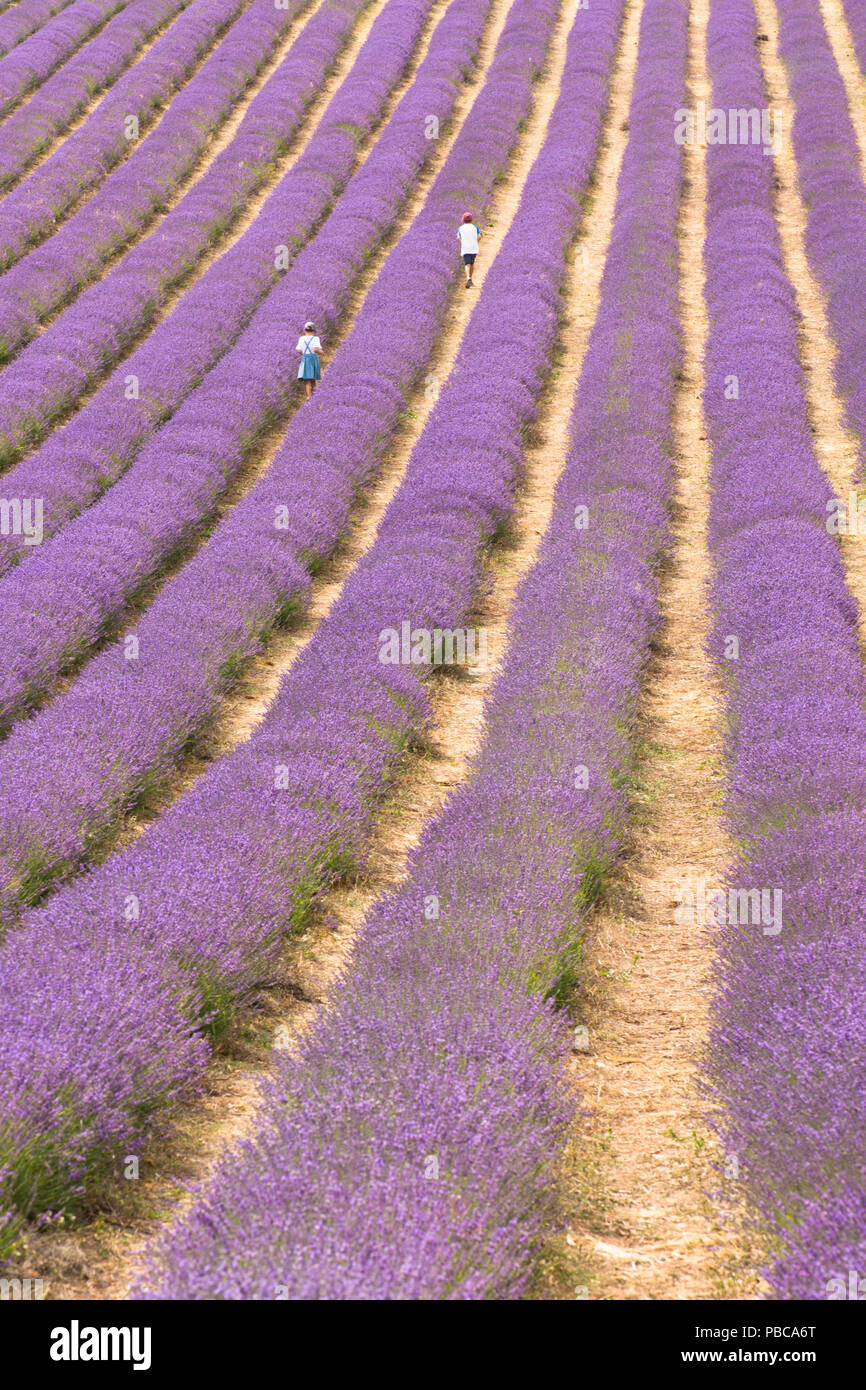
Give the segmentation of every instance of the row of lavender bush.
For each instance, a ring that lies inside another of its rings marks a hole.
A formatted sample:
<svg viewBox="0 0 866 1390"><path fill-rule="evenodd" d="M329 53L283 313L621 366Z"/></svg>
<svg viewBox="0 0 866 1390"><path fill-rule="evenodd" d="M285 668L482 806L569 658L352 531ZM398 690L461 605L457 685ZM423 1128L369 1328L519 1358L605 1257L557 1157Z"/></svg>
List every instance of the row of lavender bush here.
<svg viewBox="0 0 866 1390"><path fill-rule="evenodd" d="M717 929L718 966L707 1071L722 1138L769 1242L772 1262L767 1279L780 1297L827 1298L830 1279L864 1267L864 1095L866 1091L866 973L863 969L863 808L866 797L866 685L858 642L856 606L846 588L839 552L825 525L830 489L814 454L798 347L797 299L784 271L774 214L774 167L758 144L711 146L706 257L709 326L705 404L712 448L713 646L728 687L729 820L739 848L730 880L738 889L782 892L782 930L776 935L739 924ZM716 107L762 109L768 104L756 52L756 23L750 0L713 0L709 30L709 61Z"/></svg>
<svg viewBox="0 0 866 1390"><path fill-rule="evenodd" d="M346 862L369 816L371 798L411 727L423 718L423 695L417 679L394 668L398 689L380 688L372 711L356 710L346 728L344 698L332 709L323 707L315 649L308 654L260 732L178 801L128 855L116 855L35 914L0 957L0 1058L8 1081L0 1124L0 1170L6 1173L0 1208L40 1212L74 1196L76 1187L114 1169L116 1152L203 1069L209 1049L195 1030L207 1016L221 1013L269 974L282 934L302 917L317 886ZM514 0L483 88L427 198L433 213L410 230L390 259L398 270L389 283L408 328L388 343L392 364L415 333L414 315L432 301L442 308L442 279L436 249L446 229L453 238L455 206L486 205L495 176L512 148L554 25L555 0ZM359 402L378 394L375 362L355 382ZM43 994L32 985L40 977L59 989L52 1010L31 1008ZM274 764L286 761L292 771L285 791L276 789ZM273 556L283 571L297 568L292 546ZM516 407L516 424L525 418L533 394L526 386ZM323 643L330 663L340 639L333 624ZM319 412L319 426L339 422L332 406ZM464 7L471 29L487 8ZM389 395L400 395L394 374L382 383ZM471 564L457 555L454 564L466 580ZM412 284L412 315L406 312L406 284ZM339 681L338 692L352 682L348 670ZM600 109L603 90L588 97Z"/></svg>
<svg viewBox="0 0 866 1390"><path fill-rule="evenodd" d="M572 442L539 558L516 596L507 661L486 706L485 742L473 776L421 839L408 880L375 907L335 997L294 1056L278 1056L254 1140L221 1161L215 1179L162 1244L146 1282L151 1297L222 1298L515 1298L528 1284L534 1250L546 1231L564 1126L573 1108L561 1071L567 1028L552 1006L569 979L580 944L583 912L617 846L628 808L621 781L632 759L632 721L640 673L658 619L655 566L666 540L671 479L670 412L679 362L676 231L682 153L670 137L670 117L684 96L687 0L649 0L644 12L626 152L601 300L572 419ZM589 47L579 20L550 139L525 192L548 226L561 226L575 173L571 123L581 97L572 88ZM553 261L533 243L531 214L512 243L513 269L525 265L515 300L538 323L543 311L531 291ZM441 450L447 483L463 494L466 433L455 417ZM381 569L374 612L386 622L390 606ZM610 33L603 31L591 47L609 61ZM514 298L491 300L491 320Z"/></svg>
<svg viewBox="0 0 866 1390"><path fill-rule="evenodd" d="M106 25L104 30L40 87L38 94L0 126L0 189L7 190L16 182L39 155L88 105L98 93L110 87L134 60L145 42L175 17L190 0L141 0L126 7ZM128 143L122 140L124 115L138 107L124 102L119 115L115 112L113 130L116 142L119 134L122 142L117 151L117 158ZM73 186L76 198L87 186L87 166L79 159L79 182ZM98 166L90 172L93 179L106 171L111 157L103 151L102 170ZM70 138L70 149L80 143L74 133ZM56 189L53 206L59 211L61 207Z"/></svg>
<svg viewBox="0 0 866 1390"><path fill-rule="evenodd" d="M142 240L30 344L0 377L0 456L8 462L41 436L109 366L116 368L78 415L3 480L6 497L40 498L44 540L118 477L144 439L171 414L244 327L257 304L322 217L356 153L355 143L344 135L342 157L332 168L315 163L324 145L328 116L314 143L280 181L244 236L182 295L173 311L125 362L116 361L177 284L273 173L273 164L299 130L308 107L349 38L363 6L359 0L324 0L250 105L234 138L154 231ZM0 542L0 573L27 553L27 539L13 531ZM306 0L297 0L287 17L294 19ZM285 246L285 260L277 258L280 245Z"/></svg>
<svg viewBox="0 0 866 1390"><path fill-rule="evenodd" d="M25 96L42 82L123 7L127 0L76 0L0 60L0 118Z"/></svg>
<svg viewBox="0 0 866 1390"><path fill-rule="evenodd" d="M69 4L71 0L22 0L13 7L12 13L5 13L0 21L0 56L4 56L14 47L32 34L50 19Z"/></svg>
<svg viewBox="0 0 866 1390"><path fill-rule="evenodd" d="M793 136L799 180L807 210L806 242L808 255L823 291L830 322L839 351L835 366L839 386L846 399L849 419L861 442L860 482L863 478L862 447L866 445L866 195L859 148L848 108L846 93L819 11L802 0L777 0L780 54L788 70L789 89L795 105ZM866 32L866 10L862 24Z"/></svg>
<svg viewBox="0 0 866 1390"><path fill-rule="evenodd" d="M143 86L159 101L158 93L175 92L165 116L88 200L44 242L21 259L0 279L0 314L7 325L4 341L8 353L32 334L42 317L61 305L103 270L104 264L143 228L192 168L207 143L272 52L296 11L266 9L265 0L252 0L244 10L244 0L209 0L209 4L187 11L142 61ZM0 241L18 253L25 245L33 203L31 180L40 180L42 204L33 215L38 224L50 228L55 158L59 183L74 194L78 155L70 140L5 199L0 217ZM108 112L108 143L125 142L121 114ZM189 82L182 84L228 23L233 26ZM87 138L85 158L99 159L98 148L90 150ZM161 70L165 59L170 76ZM79 133L86 136L90 122Z"/></svg>
<svg viewBox="0 0 866 1390"><path fill-rule="evenodd" d="M353 282L376 243L390 229L431 146L414 94L365 163L363 174L317 237L307 246L300 263L281 276L274 273L273 237L287 231L287 213L300 236L309 217L318 220L355 162L358 143L380 117L388 95L406 68L428 8L414 0L393 0L386 14L380 15L354 69L338 91L301 161L282 183L248 233L186 296L174 314L126 366L145 361L170 371L173 356L194 343L197 329L211 350L228 347L260 282L279 282L216 374L209 376L175 418L152 439L123 483L71 529L108 524L125 515L130 545L140 547L139 522L164 487L166 534L152 538L157 547L150 572L185 532L206 518L225 479L222 467L227 447L236 470L264 427L286 411L297 368L292 330L305 320L313 285L322 298L321 326L334 322ZM7 597L16 589L30 611L34 576L50 583L49 572L71 533L69 528L44 549L50 565L42 570L42 554L2 586ZM124 574L123 555L108 545L100 561L116 572L115 608L137 587L148 562L142 553ZM66 430L79 444L100 427L97 399L85 411L82 426ZM348 0L336 0L332 24L345 30L351 18ZM221 296L223 343L210 330L215 292ZM460 74L427 89L448 104ZM117 467L123 435L108 440L109 457ZM250 362L257 363L258 393L251 389ZM177 462L198 457L198 472ZM111 609L105 608L94 632L95 637ZM225 416L214 440L213 420ZM226 414L226 402L235 397L234 413ZM187 495L185 511L177 508L184 491ZM128 430L128 413L117 410Z"/></svg>

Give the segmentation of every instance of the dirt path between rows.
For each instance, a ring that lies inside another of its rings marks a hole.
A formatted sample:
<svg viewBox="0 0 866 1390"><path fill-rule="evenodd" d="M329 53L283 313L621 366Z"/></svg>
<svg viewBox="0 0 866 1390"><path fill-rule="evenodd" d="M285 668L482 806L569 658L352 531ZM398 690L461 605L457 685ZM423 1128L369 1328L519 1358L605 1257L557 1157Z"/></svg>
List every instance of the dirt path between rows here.
<svg viewBox="0 0 866 1390"><path fill-rule="evenodd" d="M705 594L710 568L706 539L708 511L708 448L702 408L704 347L707 329L702 279L706 189L703 148L686 146L685 193L680 215L679 260L685 373L674 408L677 471L672 556L661 578L662 629L649 665L639 717L640 763L632 832L622 868L592 924L583 1020L589 1031L589 1053L575 1055L571 1068L588 1113L577 1125L563 1180L564 1233L551 1246L539 1296L603 1300L744 1298L757 1292L752 1258L740 1243L732 1222L723 1220L706 1194L720 1186L713 1164L718 1158L694 1083L707 1032L707 982L712 950L699 925L675 925L673 912L685 889L719 884L731 855L720 817L723 776L720 747L721 698L704 645L708 627ZM711 98L704 66L708 0L696 0L690 14L689 64L690 106Z"/></svg>
<svg viewBox="0 0 866 1390"><path fill-rule="evenodd" d="M488 669L471 677L436 682L434 723L426 753L409 756L377 823L369 875L326 896L317 924L286 949L283 987L268 994L260 1020L232 1059L218 1058L209 1075L209 1094L186 1113L171 1154L159 1155L159 1172L141 1182L136 1217L121 1211L69 1236L36 1237L27 1256L28 1267L38 1264L49 1281L49 1297L124 1297L136 1264L135 1247L154 1231L156 1214L184 1206L178 1176L200 1176L224 1147L250 1132L255 1120L258 1080L269 1059L261 1044L296 1045L338 970L345 964L364 917L378 896L404 876L408 854L453 787L466 779L483 731L483 703L506 649L509 611L518 582L533 561L550 516L554 489L566 455L572 398L598 301L598 292L611 226L615 186L626 138L623 127L634 70L640 3L630 2L613 87L612 108L589 207L568 273L557 365L546 388L537 431L526 458L527 466L514 527L490 561L491 591L472 620L488 629ZM314 605L302 629L273 643L226 706L212 733L212 753L223 753L249 734L275 696L278 683L336 598L353 566L374 539L381 518L402 479L411 452L434 402L421 396L387 462L375 493L359 513L351 536L315 590ZM539 150L559 86L568 32L579 0L568 0L553 39L548 71L539 85L536 107L499 189L486 229L481 281L514 216L527 174ZM430 371L444 382L476 300L456 292L448 321ZM501 5L484 54L485 67L507 11Z"/></svg>
<svg viewBox="0 0 866 1390"><path fill-rule="evenodd" d="M834 376L837 350L826 312L823 295L810 267L806 252L807 213L799 188L797 167L791 136L795 108L789 92L786 70L778 51L778 20L774 0L754 0L760 28L769 38L758 46L771 105L782 112L785 136L780 154L774 159L777 176L776 214L786 274L794 288L802 316L798 337L815 452L836 496L847 501L859 475L858 439L847 424L844 400L836 388ZM838 537L848 587L857 601L861 642L866 644L866 545L862 536L843 534ZM833 8L824 0L825 12ZM828 26L834 21L827 13Z"/></svg>

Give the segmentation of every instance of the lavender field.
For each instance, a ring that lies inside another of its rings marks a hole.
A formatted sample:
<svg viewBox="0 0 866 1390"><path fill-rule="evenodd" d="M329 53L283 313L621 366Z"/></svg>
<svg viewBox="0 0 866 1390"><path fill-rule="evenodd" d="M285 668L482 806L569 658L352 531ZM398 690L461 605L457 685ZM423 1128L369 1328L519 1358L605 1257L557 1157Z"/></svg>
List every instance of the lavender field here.
<svg viewBox="0 0 866 1390"><path fill-rule="evenodd" d="M866 1296L866 0L17 0L0 6L0 1300L120 1301L140 1310L178 1301L487 1300L811 1305Z"/></svg>

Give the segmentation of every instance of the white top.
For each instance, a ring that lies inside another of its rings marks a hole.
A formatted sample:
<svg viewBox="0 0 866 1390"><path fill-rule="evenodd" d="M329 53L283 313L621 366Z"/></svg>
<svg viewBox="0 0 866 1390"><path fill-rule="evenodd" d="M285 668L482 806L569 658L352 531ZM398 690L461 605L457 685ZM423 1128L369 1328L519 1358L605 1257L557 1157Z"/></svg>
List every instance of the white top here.
<svg viewBox="0 0 866 1390"><path fill-rule="evenodd" d="M321 343L318 335L306 334L300 337L297 344L297 350L303 352L307 347L312 352L317 353L321 351Z"/></svg>
<svg viewBox="0 0 866 1390"><path fill-rule="evenodd" d="M460 225L458 229L458 236L460 240L462 254L470 254L477 253L479 248L479 228L473 223L466 223Z"/></svg>

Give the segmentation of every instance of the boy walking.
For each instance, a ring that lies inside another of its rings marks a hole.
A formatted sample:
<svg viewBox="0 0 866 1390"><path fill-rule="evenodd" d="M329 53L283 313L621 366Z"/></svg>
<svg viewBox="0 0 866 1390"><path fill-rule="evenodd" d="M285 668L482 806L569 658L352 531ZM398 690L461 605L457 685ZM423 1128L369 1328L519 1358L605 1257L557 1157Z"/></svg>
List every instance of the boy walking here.
<svg viewBox="0 0 866 1390"><path fill-rule="evenodd" d="M479 239L482 234L478 226L474 223L472 213L465 213L458 231L463 262L466 273L466 289L473 286L473 269L479 246Z"/></svg>

